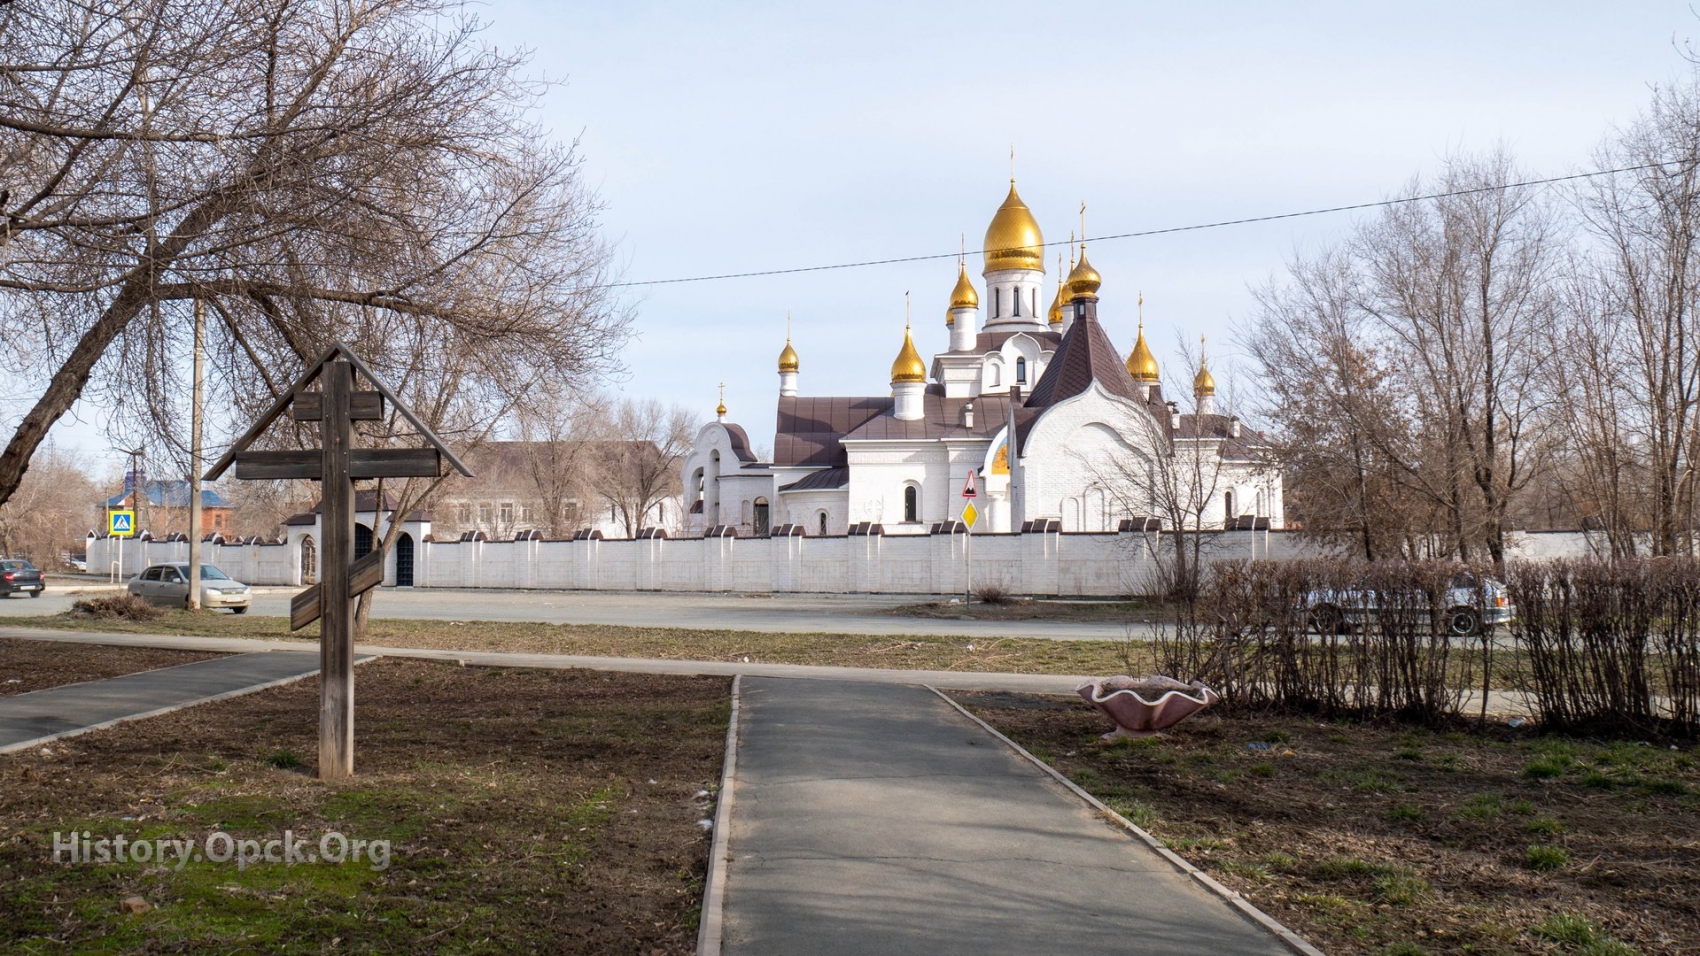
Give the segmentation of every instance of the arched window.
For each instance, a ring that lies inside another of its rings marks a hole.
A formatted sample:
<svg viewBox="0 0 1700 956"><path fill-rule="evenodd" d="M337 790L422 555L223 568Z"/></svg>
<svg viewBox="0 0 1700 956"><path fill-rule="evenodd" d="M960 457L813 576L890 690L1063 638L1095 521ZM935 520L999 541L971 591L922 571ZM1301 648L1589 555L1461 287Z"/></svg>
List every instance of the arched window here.
<svg viewBox="0 0 1700 956"><path fill-rule="evenodd" d="M754 503L754 514L753 533L758 536L767 535L770 531L770 508L768 500L764 497L757 497Z"/></svg>
<svg viewBox="0 0 1700 956"><path fill-rule="evenodd" d="M993 317L996 318L1001 315L1001 288L994 289L994 312Z"/></svg>
<svg viewBox="0 0 1700 956"><path fill-rule="evenodd" d="M910 523L919 522L919 489L914 485L907 485L904 492L904 521Z"/></svg>
<svg viewBox="0 0 1700 956"><path fill-rule="evenodd" d="M356 524L354 540L354 559L363 557L374 549L374 536L371 528L363 524Z"/></svg>
<svg viewBox="0 0 1700 956"><path fill-rule="evenodd" d="M994 364L990 366L990 387L995 388L1001 386L1001 366Z"/></svg>
<svg viewBox="0 0 1700 956"><path fill-rule="evenodd" d="M1234 505L1234 493L1231 489L1224 492L1224 505L1225 523L1227 526L1232 527L1237 518Z"/></svg>
<svg viewBox="0 0 1700 956"><path fill-rule="evenodd" d="M827 532L827 513L823 510L818 513L818 532L819 536L826 536Z"/></svg>
<svg viewBox="0 0 1700 956"><path fill-rule="evenodd" d="M1037 303L1037 296L1038 288L1034 287L1031 291L1031 313L1034 317L1038 317L1040 315Z"/></svg>
<svg viewBox="0 0 1700 956"><path fill-rule="evenodd" d="M1013 317L1020 318L1021 314L1019 296L1019 288L1012 288Z"/></svg>
<svg viewBox="0 0 1700 956"><path fill-rule="evenodd" d="M1027 364L1024 357L1018 357L1016 361L1016 384L1027 384Z"/></svg>
<svg viewBox="0 0 1700 956"><path fill-rule="evenodd" d="M313 537L309 535L302 538L301 557L301 584L308 585L317 583L317 569L316 546Z"/></svg>

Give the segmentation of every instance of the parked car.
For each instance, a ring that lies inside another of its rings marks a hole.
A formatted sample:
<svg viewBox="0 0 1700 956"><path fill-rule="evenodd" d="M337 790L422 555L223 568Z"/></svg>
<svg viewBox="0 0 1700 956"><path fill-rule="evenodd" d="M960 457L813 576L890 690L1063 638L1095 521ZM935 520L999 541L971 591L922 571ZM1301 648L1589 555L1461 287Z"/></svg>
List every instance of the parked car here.
<svg viewBox="0 0 1700 956"><path fill-rule="evenodd" d="M87 573L86 555L75 555L67 554L64 558L64 562L66 566L79 573Z"/></svg>
<svg viewBox="0 0 1700 956"><path fill-rule="evenodd" d="M186 607L188 603L190 565L186 563L157 565L147 568L127 583L128 593L154 604L175 607ZM231 578L215 566L203 564L201 568L201 606L208 609L227 608L236 614L246 613L250 604L250 590L248 586Z"/></svg>
<svg viewBox="0 0 1700 956"><path fill-rule="evenodd" d="M1393 593L1366 587L1339 589L1315 589L1304 593L1298 600L1298 610L1305 615L1307 627L1319 634L1337 634L1378 622L1383 614L1383 607L1397 608L1404 613L1426 617L1432 613L1427 592L1417 589ZM1468 573L1454 576L1443 595L1442 626L1447 634L1454 636L1473 636L1491 632L1495 627L1514 621L1516 610L1503 583L1491 578L1480 578Z"/></svg>
<svg viewBox="0 0 1700 956"><path fill-rule="evenodd" d="M0 596L9 597L15 593L28 593L32 598L39 597L45 589L45 579L41 571L26 559L0 559Z"/></svg>

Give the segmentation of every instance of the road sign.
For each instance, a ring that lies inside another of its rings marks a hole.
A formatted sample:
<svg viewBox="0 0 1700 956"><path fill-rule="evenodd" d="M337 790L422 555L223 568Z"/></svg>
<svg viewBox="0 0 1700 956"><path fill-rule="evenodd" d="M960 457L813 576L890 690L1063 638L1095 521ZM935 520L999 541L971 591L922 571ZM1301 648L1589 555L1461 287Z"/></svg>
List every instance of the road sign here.
<svg viewBox="0 0 1700 956"><path fill-rule="evenodd" d="M135 535L135 512L131 510L116 510L109 513L109 535L116 537L129 537Z"/></svg>
<svg viewBox="0 0 1700 956"><path fill-rule="evenodd" d="M974 525L978 516L977 510L971 501L965 507L962 513L962 519L964 523L970 527Z"/></svg>
<svg viewBox="0 0 1700 956"><path fill-rule="evenodd" d="M968 473L960 496L965 499L973 499L977 497L976 482L976 472L970 471Z"/></svg>

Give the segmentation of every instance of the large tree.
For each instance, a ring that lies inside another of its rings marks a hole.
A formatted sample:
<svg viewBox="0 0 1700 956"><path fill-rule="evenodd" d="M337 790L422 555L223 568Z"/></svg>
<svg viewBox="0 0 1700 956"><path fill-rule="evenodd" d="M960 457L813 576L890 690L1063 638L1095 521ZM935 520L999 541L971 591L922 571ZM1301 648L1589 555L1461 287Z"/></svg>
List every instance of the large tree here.
<svg viewBox="0 0 1700 956"><path fill-rule="evenodd" d="M460 440L476 440L542 381L592 376L613 364L627 320L608 295L608 252L597 236L595 199L581 182L573 147L553 144L527 117L541 89L521 76L522 58L480 42L476 19L449 0L45 0L0 6L0 320L11 332L0 344L0 365L37 395L0 454L0 502L12 495L51 426L81 397L117 409L117 427L167 437L180 434L188 302L199 297L209 305L214 394L233 418L254 413L333 339L346 341L438 425Z"/></svg>

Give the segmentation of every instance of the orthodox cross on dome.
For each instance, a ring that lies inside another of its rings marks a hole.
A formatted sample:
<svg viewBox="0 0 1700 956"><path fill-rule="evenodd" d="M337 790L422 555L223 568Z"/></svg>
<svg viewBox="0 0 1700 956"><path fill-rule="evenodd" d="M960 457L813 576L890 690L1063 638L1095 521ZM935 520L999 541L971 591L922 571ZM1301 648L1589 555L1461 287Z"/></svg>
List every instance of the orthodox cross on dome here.
<svg viewBox="0 0 1700 956"><path fill-rule="evenodd" d="M724 422L727 414L727 409L724 402L724 382L719 382L719 402L716 411L717 421Z"/></svg>

